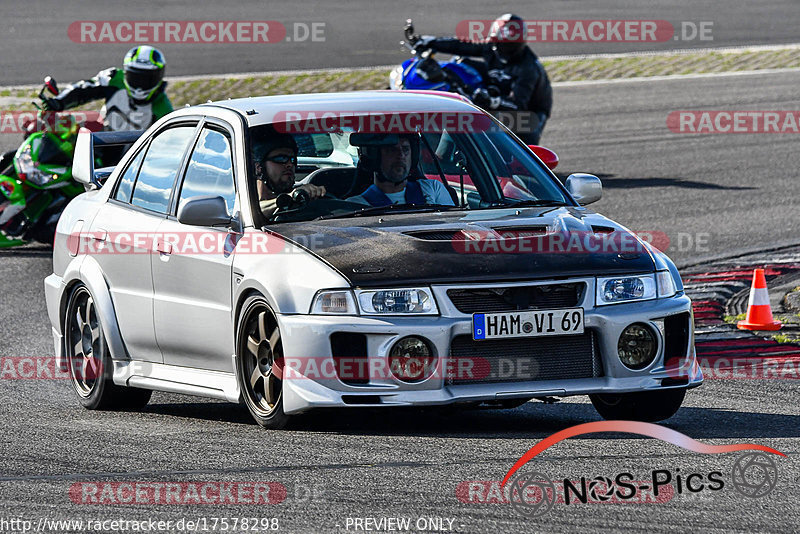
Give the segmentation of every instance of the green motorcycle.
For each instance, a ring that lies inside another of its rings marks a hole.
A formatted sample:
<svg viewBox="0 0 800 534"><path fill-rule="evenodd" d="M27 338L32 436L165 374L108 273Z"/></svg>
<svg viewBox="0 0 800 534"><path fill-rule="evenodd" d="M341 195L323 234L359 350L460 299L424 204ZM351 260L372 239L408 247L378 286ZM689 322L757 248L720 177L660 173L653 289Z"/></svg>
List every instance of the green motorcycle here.
<svg viewBox="0 0 800 534"><path fill-rule="evenodd" d="M25 140L16 151L3 154L0 160L0 248L18 246L30 241L52 244L58 218L69 201L84 191L84 187L73 180L71 170L74 147L78 131L82 126L96 131L102 129L102 123L97 120L87 120L87 113L58 113L43 111L40 106L34 103L38 110L35 122L28 125ZM45 90L56 96L59 91L55 81L48 75L39 94L41 100L45 99Z"/></svg>

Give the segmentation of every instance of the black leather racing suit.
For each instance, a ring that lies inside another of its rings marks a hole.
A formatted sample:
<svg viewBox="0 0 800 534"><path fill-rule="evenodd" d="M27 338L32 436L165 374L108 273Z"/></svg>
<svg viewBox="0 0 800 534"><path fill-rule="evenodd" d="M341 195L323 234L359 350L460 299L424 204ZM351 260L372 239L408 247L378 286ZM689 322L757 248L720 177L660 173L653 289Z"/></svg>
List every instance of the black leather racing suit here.
<svg viewBox="0 0 800 534"><path fill-rule="evenodd" d="M504 59L497 52L492 44L469 43L453 38L438 38L427 43L428 48L439 52L456 55L482 58L483 62L467 61L470 65L478 69L486 81L485 85L498 87L500 99L495 110L502 112L518 112L509 115L516 124L507 125L525 141L530 144L538 144L544 126L551 113L552 103L552 90L549 79L541 62L529 47L525 46L514 56ZM528 116L527 121L521 112L532 111L533 117Z"/></svg>

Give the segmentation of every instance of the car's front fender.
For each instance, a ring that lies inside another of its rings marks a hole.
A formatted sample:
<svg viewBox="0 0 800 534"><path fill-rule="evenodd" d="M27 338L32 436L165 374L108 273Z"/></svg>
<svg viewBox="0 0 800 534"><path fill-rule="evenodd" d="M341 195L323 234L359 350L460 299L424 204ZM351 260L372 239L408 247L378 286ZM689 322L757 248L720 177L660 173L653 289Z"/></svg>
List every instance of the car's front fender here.
<svg viewBox="0 0 800 534"><path fill-rule="evenodd" d="M271 308L278 314L306 314L316 293L321 289L342 288L350 288L350 282L331 266L303 247L295 244L275 234L266 234L258 230L247 229L246 235L251 242L266 238L271 244L268 252L241 252L238 246L234 263L234 309L238 308L247 293L256 292L263 294Z"/></svg>

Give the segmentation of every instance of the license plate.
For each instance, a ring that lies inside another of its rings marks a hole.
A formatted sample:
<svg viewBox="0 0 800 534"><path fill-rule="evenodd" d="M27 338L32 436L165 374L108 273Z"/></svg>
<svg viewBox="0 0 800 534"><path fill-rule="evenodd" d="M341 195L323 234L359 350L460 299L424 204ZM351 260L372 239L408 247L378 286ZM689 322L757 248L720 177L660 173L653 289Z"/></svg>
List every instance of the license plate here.
<svg viewBox="0 0 800 534"><path fill-rule="evenodd" d="M473 339L478 340L506 338L531 337L580 334L584 333L584 308L564 308L562 309L493 313L483 313L473 314Z"/></svg>

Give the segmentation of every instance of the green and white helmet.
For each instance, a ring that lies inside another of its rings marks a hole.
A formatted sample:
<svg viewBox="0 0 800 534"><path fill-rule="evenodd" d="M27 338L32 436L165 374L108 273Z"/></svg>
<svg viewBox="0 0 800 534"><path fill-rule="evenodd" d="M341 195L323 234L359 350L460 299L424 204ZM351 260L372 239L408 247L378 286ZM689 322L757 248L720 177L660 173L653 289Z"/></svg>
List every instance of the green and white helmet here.
<svg viewBox="0 0 800 534"><path fill-rule="evenodd" d="M165 66L165 58L161 51L148 45L134 47L126 54L123 65L124 75L124 81L128 94L136 101L148 101L162 84Z"/></svg>

